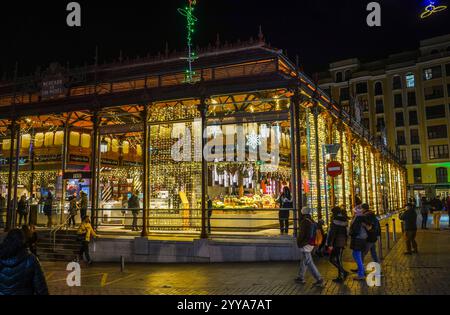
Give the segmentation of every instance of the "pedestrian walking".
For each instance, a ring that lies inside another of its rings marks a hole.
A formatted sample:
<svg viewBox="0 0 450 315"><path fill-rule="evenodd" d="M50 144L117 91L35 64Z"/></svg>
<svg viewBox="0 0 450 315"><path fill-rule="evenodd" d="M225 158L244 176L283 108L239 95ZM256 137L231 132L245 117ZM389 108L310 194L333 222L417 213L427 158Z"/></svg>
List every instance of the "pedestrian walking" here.
<svg viewBox="0 0 450 315"><path fill-rule="evenodd" d="M76 225L76 216L78 212L78 208L76 196L76 193L74 193L74 195L70 197L69 198L69 212L68 225L69 227L73 226L75 229Z"/></svg>
<svg viewBox="0 0 450 315"><path fill-rule="evenodd" d="M440 222L443 211L443 209L441 201L437 198L435 198L433 204L433 209L432 213L433 217L433 225L436 230L440 230Z"/></svg>
<svg viewBox="0 0 450 315"><path fill-rule="evenodd" d="M20 199L17 206L17 211L19 216L18 225L20 226L22 225L22 221L25 225L27 223L28 213L28 205L27 198L26 194L23 194Z"/></svg>
<svg viewBox="0 0 450 315"><path fill-rule="evenodd" d="M406 255L411 255L414 253L418 254L418 246L416 240L415 241L417 230L417 214L411 205L407 205L407 210L400 215L400 220L404 221L405 228L406 244L407 252L403 253Z"/></svg>
<svg viewBox="0 0 450 315"><path fill-rule="evenodd" d="M349 234L351 238L351 242L350 247L352 250L352 254L353 258L357 265L357 269L351 271L357 271L357 276L353 279L360 281L365 280L365 270L363 262L363 253L367 247L367 243L368 233L367 231L370 226L366 218L363 214L362 207L357 205L353 212L353 217L352 221L350 225L350 230Z"/></svg>
<svg viewBox="0 0 450 315"><path fill-rule="evenodd" d="M326 240L326 245L330 253L329 262L338 269L338 277L331 281L338 283L342 283L347 277L349 273L344 269L343 264L343 253L347 243L348 233L347 234L348 223L348 219L345 211L343 211L340 207L336 207L331 210L332 214L331 220L331 224Z"/></svg>
<svg viewBox="0 0 450 315"><path fill-rule="evenodd" d="M80 201L79 205L80 211L80 218L82 222L84 218L85 217L87 216L88 203L88 200L87 193L83 191L81 191L80 194Z"/></svg>
<svg viewBox="0 0 450 315"><path fill-rule="evenodd" d="M83 261L84 257L82 256L85 256L88 265L91 265L93 263L90 256L89 249L89 245L91 241L93 238L97 238L98 236L93 229L91 225L89 216L85 216L85 217L78 229L77 233L78 237L78 239L80 242L80 249L78 259L78 261Z"/></svg>
<svg viewBox="0 0 450 315"><path fill-rule="evenodd" d="M283 189L282 193L280 195L277 200L280 206L279 215L280 231L281 235L286 234L288 234L289 230L289 223L290 211L293 207L293 202L292 195L290 191L289 187L285 186Z"/></svg>
<svg viewBox="0 0 450 315"><path fill-rule="evenodd" d="M372 261L377 263L381 263L377 254L376 245L378 240L381 235L381 227L378 219L374 211L370 210L369 204L363 204L362 206L363 214L366 218L371 228L367 231L368 235L365 249L363 252L363 263L366 256L369 252L371 253Z"/></svg>
<svg viewBox="0 0 450 315"><path fill-rule="evenodd" d="M317 226L317 223L314 222L311 216L312 212L311 208L304 207L301 212L302 216L300 223L299 230L299 235L297 239L297 244L299 248L300 254L300 266L298 276L295 281L300 284L306 284L305 275L307 268L309 270L316 281L313 285L315 287L324 287L324 281L320 273L315 265L311 254L314 248L321 241L317 241L320 237Z"/></svg>
<svg viewBox="0 0 450 315"><path fill-rule="evenodd" d="M51 192L49 191L46 198L45 199L44 204L44 208L43 210L46 217L47 215L47 227L50 228L52 227L53 223L52 224L53 200L53 196Z"/></svg>
<svg viewBox="0 0 450 315"><path fill-rule="evenodd" d="M128 209L131 209L133 217L132 226L132 231L139 231L138 224L138 219L140 204L138 194L140 193L137 191L133 193L132 194L128 201Z"/></svg>
<svg viewBox="0 0 450 315"><path fill-rule="evenodd" d="M421 215L422 217L421 228L425 230L427 229L427 225L429 212L430 205L426 197L422 197L421 206Z"/></svg>
<svg viewBox="0 0 450 315"><path fill-rule="evenodd" d="M45 277L38 259L32 254L28 250L26 246L26 239L23 231L19 229L12 229L7 235L0 247L0 295L48 295L49 293Z"/></svg>

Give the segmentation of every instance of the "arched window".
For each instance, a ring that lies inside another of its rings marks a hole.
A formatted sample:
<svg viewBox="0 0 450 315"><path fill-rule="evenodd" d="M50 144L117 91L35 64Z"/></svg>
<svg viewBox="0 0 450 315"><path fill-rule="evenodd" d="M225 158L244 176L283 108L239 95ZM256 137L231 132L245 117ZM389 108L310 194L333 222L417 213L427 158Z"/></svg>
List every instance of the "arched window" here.
<svg viewBox="0 0 450 315"><path fill-rule="evenodd" d="M398 90L402 88L402 86L401 77L399 76L394 76L393 79L393 90Z"/></svg>
<svg viewBox="0 0 450 315"><path fill-rule="evenodd" d="M350 70L346 70L345 73L345 79L343 80L348 81L351 79L351 72Z"/></svg>
<svg viewBox="0 0 450 315"><path fill-rule="evenodd" d="M448 172L447 168L443 167L441 167L436 169L436 175L437 183L448 183Z"/></svg>
<svg viewBox="0 0 450 315"><path fill-rule="evenodd" d="M342 72L337 72L336 75L336 82L338 83L343 81Z"/></svg>
<svg viewBox="0 0 450 315"><path fill-rule="evenodd" d="M376 82L375 85L375 94L376 96L383 95L383 87L381 82Z"/></svg>

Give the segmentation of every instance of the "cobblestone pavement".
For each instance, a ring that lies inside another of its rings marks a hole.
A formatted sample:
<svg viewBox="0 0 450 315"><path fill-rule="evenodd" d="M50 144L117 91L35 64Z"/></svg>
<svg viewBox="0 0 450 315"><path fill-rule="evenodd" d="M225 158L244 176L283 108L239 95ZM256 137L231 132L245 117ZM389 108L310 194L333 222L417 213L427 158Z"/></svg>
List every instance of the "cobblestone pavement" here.
<svg viewBox="0 0 450 315"><path fill-rule="evenodd" d="M350 276L345 283L340 285L331 281L336 275L335 269L324 259L319 260L317 264L327 282L324 289L312 288L313 279L307 274L307 284L303 286L294 283L298 266L297 262L275 263L194 264L173 265L169 264L126 265L125 272L121 273L119 264L100 264L87 268L82 267L82 286L78 288L68 288L65 279L68 273L65 269L65 264L57 263L43 263L51 293L65 295L69 294L92 295L141 295L145 294L158 295L322 295L371 295L422 294L420 295L450 294L450 230L436 231L418 231L419 255L404 256L405 246L403 239L398 242L383 262L383 274L381 287L369 288L365 282L356 282ZM347 250L345 261L345 267L350 270L354 265Z"/></svg>

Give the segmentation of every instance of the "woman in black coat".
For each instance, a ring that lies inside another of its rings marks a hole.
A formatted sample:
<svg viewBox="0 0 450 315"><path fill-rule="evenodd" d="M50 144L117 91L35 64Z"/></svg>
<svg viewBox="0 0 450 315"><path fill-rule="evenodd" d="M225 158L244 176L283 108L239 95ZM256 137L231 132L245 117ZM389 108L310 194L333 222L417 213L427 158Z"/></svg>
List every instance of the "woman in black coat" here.
<svg viewBox="0 0 450 315"><path fill-rule="evenodd" d="M347 232L348 224L348 219L346 213L340 207L336 207L332 209L332 213L331 224L326 242L326 246L331 250L329 261L338 269L338 277L332 281L342 283L346 279L349 273L344 269L343 264L343 253L347 243L348 234Z"/></svg>
<svg viewBox="0 0 450 315"><path fill-rule="evenodd" d="M48 289L44 274L38 260L34 255L30 253L26 247L26 239L22 230L18 229L14 229L9 232L4 241L0 246L0 295L48 295Z"/></svg>
<svg viewBox="0 0 450 315"><path fill-rule="evenodd" d="M290 211L292 210L293 206L293 201L291 193L289 187L285 186L283 189L283 191L277 200L277 201L280 205L279 215L280 229L281 234L288 234L289 230L289 223Z"/></svg>

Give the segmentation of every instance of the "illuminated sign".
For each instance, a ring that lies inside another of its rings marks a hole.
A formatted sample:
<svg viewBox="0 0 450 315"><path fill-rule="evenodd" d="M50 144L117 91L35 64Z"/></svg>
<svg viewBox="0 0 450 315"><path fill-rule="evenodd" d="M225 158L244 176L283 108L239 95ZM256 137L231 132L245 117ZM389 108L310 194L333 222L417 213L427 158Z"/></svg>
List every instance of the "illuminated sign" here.
<svg viewBox="0 0 450 315"><path fill-rule="evenodd" d="M438 5L437 0L428 0L424 3L426 3L426 6L420 16L423 20L424 19L436 13L447 9L447 6L443 5Z"/></svg>

